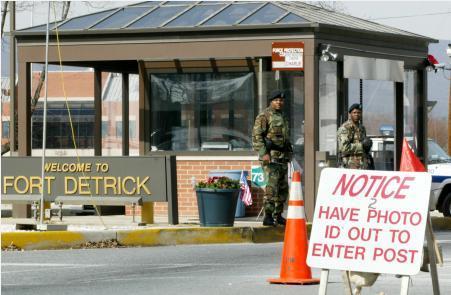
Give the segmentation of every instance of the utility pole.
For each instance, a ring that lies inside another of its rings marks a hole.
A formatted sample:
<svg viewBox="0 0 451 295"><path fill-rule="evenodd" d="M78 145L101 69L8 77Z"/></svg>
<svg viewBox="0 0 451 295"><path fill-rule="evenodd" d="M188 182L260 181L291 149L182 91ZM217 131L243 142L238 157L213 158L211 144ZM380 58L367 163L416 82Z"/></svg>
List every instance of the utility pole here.
<svg viewBox="0 0 451 295"><path fill-rule="evenodd" d="M449 79L450 83L449 84L449 91L448 108L448 155L451 155L451 74Z"/></svg>
<svg viewBox="0 0 451 295"><path fill-rule="evenodd" d="M447 55L449 58L450 60L449 67L448 69L445 65L445 70L449 69L450 74L448 78L449 82L449 90L448 109L448 155L451 155L451 44L448 44L448 47L446 51Z"/></svg>

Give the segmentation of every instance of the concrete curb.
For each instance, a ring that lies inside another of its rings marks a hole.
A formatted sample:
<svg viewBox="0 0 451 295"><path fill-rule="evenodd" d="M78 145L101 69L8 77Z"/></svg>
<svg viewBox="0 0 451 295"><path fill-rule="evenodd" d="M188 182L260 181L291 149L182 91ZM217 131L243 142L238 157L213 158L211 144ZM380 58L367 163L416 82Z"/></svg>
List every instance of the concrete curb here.
<svg viewBox="0 0 451 295"><path fill-rule="evenodd" d="M284 238L284 227L195 227L191 228L155 228L135 230L122 230L75 232L61 231L38 232L32 231L10 232L5 232L1 234L1 247L5 248L13 246L25 250L36 250L65 249L76 248L89 242L99 242L109 240L116 240L120 245L127 246L157 246L170 245L193 244L237 243L260 243L281 242Z"/></svg>
<svg viewBox="0 0 451 295"><path fill-rule="evenodd" d="M243 227L213 227L153 228L133 230L86 231L82 232L57 231L39 232L34 231L6 232L1 233L1 248L7 248L13 246L25 250L40 250L77 248L89 242L98 242L110 240L115 240L121 245L126 246L137 247L191 244L243 243L261 243L282 242L284 239L285 227L255 227L245 226ZM434 230L451 230L451 218L432 217L432 223ZM309 236L311 229L311 224L307 224L307 232Z"/></svg>
<svg viewBox="0 0 451 295"><path fill-rule="evenodd" d="M54 249L71 248L82 244L87 241L87 239L82 232L50 231L52 232L6 232L1 234L2 241L1 242L2 248L13 246L26 250L37 250Z"/></svg>

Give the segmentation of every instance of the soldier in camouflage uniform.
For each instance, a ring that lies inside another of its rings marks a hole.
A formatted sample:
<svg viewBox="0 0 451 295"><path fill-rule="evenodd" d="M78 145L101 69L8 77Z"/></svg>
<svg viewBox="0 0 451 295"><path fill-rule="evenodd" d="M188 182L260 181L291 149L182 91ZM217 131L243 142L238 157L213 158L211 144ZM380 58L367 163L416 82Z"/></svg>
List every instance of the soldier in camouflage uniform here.
<svg viewBox="0 0 451 295"><path fill-rule="evenodd" d="M362 113L360 104L353 104L349 109L349 119L341 125L337 132L338 142L338 146L339 166L343 168L356 169L369 169L369 153L373 142L367 137L365 127L360 123Z"/></svg>
<svg viewBox="0 0 451 295"><path fill-rule="evenodd" d="M339 165L341 168L356 169L369 169L371 165L371 157L369 155L373 141L367 137L365 128L361 123L362 108L360 104L353 104L349 109L349 119L341 125L337 132L338 144ZM361 294L362 287L367 287L372 286L377 279L379 275L378 273L360 272L344 272L343 275L348 277L348 278L356 287L353 294Z"/></svg>
<svg viewBox="0 0 451 295"><path fill-rule="evenodd" d="M259 159L265 174L267 181L264 197L264 204L265 216L262 225L273 226L277 224L285 225L286 222L282 215L284 204L288 196L287 172L288 168L287 163L291 161L292 151L289 139L289 121L282 111L284 104L284 93L275 90L269 97L270 102L270 106L260 113L256 118L253 130L253 149L259 153Z"/></svg>

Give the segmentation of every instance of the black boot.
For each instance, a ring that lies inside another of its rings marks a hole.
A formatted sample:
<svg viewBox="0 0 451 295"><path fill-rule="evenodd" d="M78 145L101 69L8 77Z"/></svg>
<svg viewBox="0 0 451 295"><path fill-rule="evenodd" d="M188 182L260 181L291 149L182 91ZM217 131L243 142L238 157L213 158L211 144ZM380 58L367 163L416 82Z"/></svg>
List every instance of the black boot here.
<svg viewBox="0 0 451 295"><path fill-rule="evenodd" d="M281 214L277 214L279 215L276 215L275 222L277 225L281 225L285 226L286 224L286 219L284 217L283 218Z"/></svg>
<svg viewBox="0 0 451 295"><path fill-rule="evenodd" d="M264 218L263 221L263 225L266 226L274 226L275 224L274 220L272 216L272 214L268 213L266 213Z"/></svg>

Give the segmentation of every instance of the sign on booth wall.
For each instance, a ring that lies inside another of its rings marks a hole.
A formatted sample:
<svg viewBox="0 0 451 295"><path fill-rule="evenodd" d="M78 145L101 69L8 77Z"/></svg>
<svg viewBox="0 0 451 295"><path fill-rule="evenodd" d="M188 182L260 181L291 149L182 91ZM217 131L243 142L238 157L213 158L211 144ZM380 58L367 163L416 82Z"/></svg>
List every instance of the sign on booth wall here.
<svg viewBox="0 0 451 295"><path fill-rule="evenodd" d="M431 179L430 174L417 172L396 172L327 168L322 171L318 191L311 234L309 244L307 262L309 266L319 268L410 275L418 274L422 261L422 253L427 216Z"/></svg>
<svg viewBox="0 0 451 295"><path fill-rule="evenodd" d="M267 182L267 181L265 178L264 172L261 166L252 166L251 171L251 180L252 186L262 188L266 186Z"/></svg>
<svg viewBox="0 0 451 295"><path fill-rule="evenodd" d="M303 59L304 47L304 42L272 42L272 70L293 70L300 71L304 69Z"/></svg>

